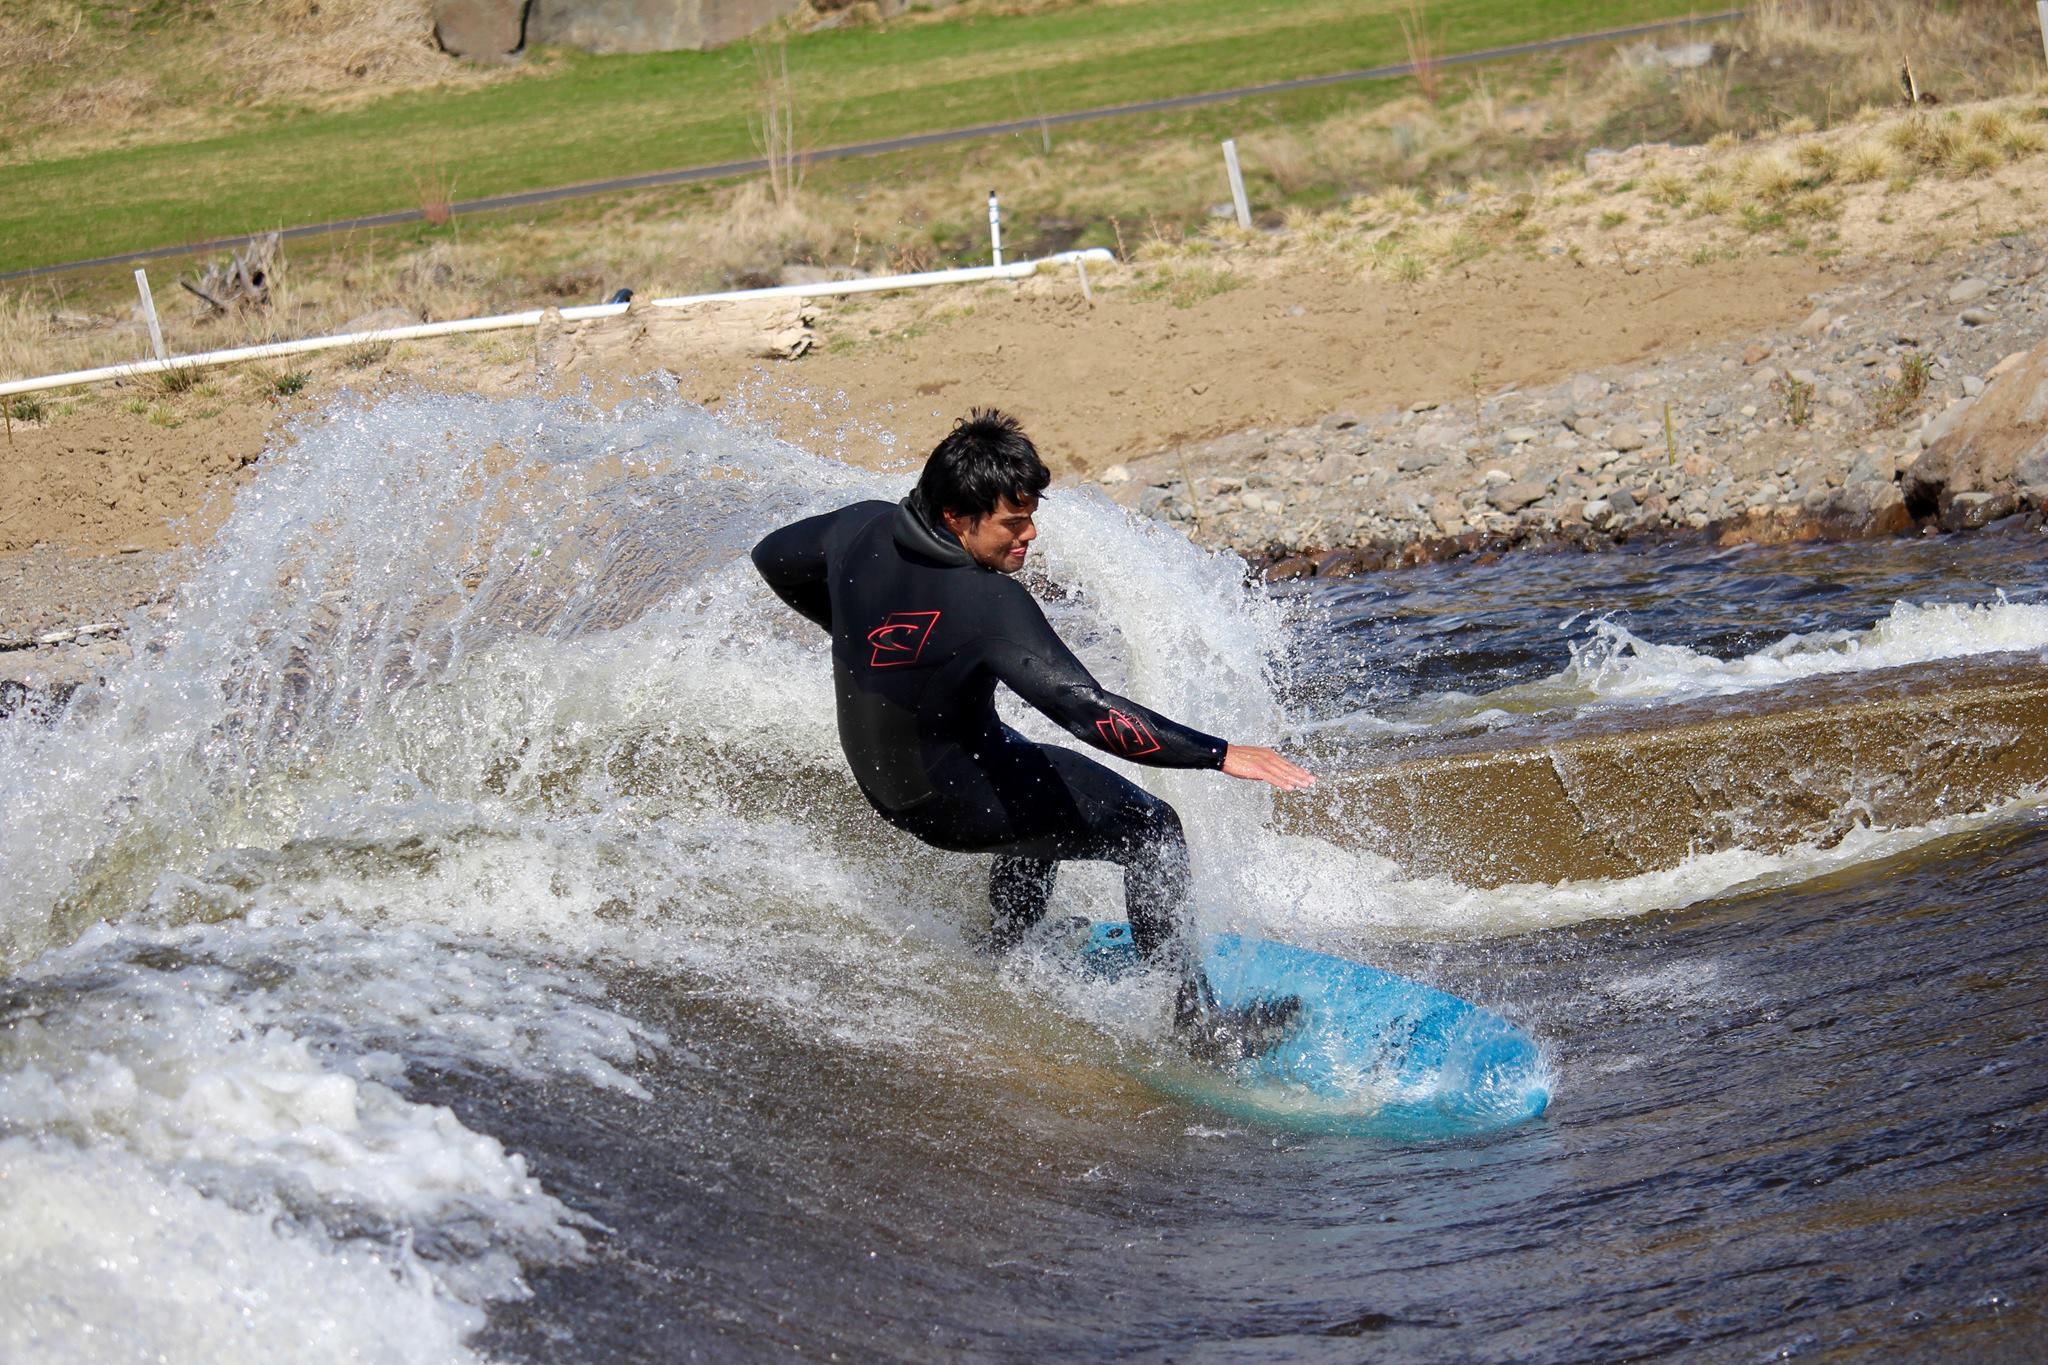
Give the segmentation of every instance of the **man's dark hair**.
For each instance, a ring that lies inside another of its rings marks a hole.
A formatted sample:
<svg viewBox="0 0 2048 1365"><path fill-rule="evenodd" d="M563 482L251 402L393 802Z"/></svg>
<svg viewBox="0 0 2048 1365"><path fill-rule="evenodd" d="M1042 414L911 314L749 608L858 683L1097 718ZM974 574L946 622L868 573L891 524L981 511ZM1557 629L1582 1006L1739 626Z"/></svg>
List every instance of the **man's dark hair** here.
<svg viewBox="0 0 2048 1365"><path fill-rule="evenodd" d="M977 520L994 512L1003 498L1019 504L1044 492L1052 475L1016 419L995 409L975 408L944 437L934 449L911 496L912 507L932 525L942 527L941 514L946 510Z"/></svg>

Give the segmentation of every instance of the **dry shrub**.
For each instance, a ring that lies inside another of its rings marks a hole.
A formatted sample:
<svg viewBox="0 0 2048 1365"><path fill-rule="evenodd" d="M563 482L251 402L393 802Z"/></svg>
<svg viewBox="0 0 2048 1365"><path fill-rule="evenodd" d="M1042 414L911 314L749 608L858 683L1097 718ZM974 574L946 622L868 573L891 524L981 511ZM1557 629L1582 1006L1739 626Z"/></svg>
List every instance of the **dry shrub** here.
<svg viewBox="0 0 2048 1365"><path fill-rule="evenodd" d="M1824 221L1838 218L1842 211L1842 202L1839 196L1814 188L1793 195L1787 200L1784 207L1788 216L1816 221Z"/></svg>
<svg viewBox="0 0 2048 1365"><path fill-rule="evenodd" d="M1747 173L1743 178L1753 192L1765 198L1780 199L1790 194L1796 189L1800 179L1797 169L1776 155L1757 158L1748 168Z"/></svg>
<svg viewBox="0 0 2048 1365"><path fill-rule="evenodd" d="M1676 91L1680 115L1686 130L1696 136L1723 134L1729 129L1733 118L1730 96L1736 59L1733 52L1718 69L1706 68L1689 71L1678 81Z"/></svg>
<svg viewBox="0 0 2048 1365"><path fill-rule="evenodd" d="M1960 176L1979 174L1996 169L2005 163L2005 156L2000 147L1972 138L1957 142L1949 157L1946 167L1954 174Z"/></svg>
<svg viewBox="0 0 2048 1365"><path fill-rule="evenodd" d="M1860 183L1890 179L1897 169L1897 162L1891 151L1881 143L1864 141L1853 145L1844 156L1842 174L1849 182Z"/></svg>
<svg viewBox="0 0 2048 1365"><path fill-rule="evenodd" d="M1724 216L1733 210L1736 202L1734 194L1728 189L1719 185L1704 186L1694 197L1693 203L1701 213L1714 216Z"/></svg>
<svg viewBox="0 0 2048 1365"><path fill-rule="evenodd" d="M1425 4L1420 0L1411 0L1405 12L1397 16L1415 81L1424 98L1432 105L1440 104L1442 91L1442 72L1438 49L1440 40L1429 31Z"/></svg>
<svg viewBox="0 0 2048 1365"><path fill-rule="evenodd" d="M1650 197L1653 201L1666 207L1675 208L1682 206L1690 196L1690 189L1683 175L1670 171L1658 171L1649 178L1647 189Z"/></svg>
<svg viewBox="0 0 2048 1365"><path fill-rule="evenodd" d="M1823 181L1831 179L1838 173L1841 163L1841 154L1834 144L1820 140L1811 140L1802 143L1796 148L1795 157L1808 178Z"/></svg>

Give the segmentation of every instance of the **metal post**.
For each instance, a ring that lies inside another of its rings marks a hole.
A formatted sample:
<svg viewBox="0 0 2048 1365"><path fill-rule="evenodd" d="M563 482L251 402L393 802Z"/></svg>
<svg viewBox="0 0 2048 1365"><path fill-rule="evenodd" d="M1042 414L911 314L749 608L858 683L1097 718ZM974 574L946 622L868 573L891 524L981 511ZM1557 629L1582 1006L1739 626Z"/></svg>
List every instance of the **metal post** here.
<svg viewBox="0 0 2048 1365"><path fill-rule="evenodd" d="M2048 0L2038 0L2037 7L2037 12L2043 36L2044 50L2044 55L2048 55Z"/></svg>
<svg viewBox="0 0 2048 1365"><path fill-rule="evenodd" d="M1249 230L1252 223L1234 139L1225 139L1222 144L1237 221L1240 228Z"/></svg>
<svg viewBox="0 0 2048 1365"><path fill-rule="evenodd" d="M168 356L162 334L158 316L144 268L137 268L134 273L155 357L160 362L167 360Z"/></svg>
<svg viewBox="0 0 2048 1365"><path fill-rule="evenodd" d="M991 190L988 196L988 217L991 237L993 265L999 268L1002 264L1002 253L1000 212L997 191Z"/></svg>

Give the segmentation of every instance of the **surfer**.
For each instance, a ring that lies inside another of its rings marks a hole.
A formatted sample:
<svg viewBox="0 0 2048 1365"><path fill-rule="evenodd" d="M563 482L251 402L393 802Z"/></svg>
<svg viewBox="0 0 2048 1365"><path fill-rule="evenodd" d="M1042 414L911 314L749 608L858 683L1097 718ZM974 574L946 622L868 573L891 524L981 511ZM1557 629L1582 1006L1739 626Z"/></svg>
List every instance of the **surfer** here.
<svg viewBox="0 0 2048 1365"><path fill-rule="evenodd" d="M1141 961L1181 973L1175 1021L1202 1052L1243 1048L1285 1023L1294 1001L1263 1005L1230 1018L1215 1007L1187 944L1188 851L1174 808L1108 768L1066 748L1034 744L1001 723L993 702L999 682L1093 748L1148 766L1211 769L1292 792L1312 785L1312 775L1268 747L1227 743L1103 689L1055 633L1031 595L1010 577L1022 568L1036 531L1034 515L1052 475L1015 419L992 409L976 409L936 445L915 488L900 504L869 500L794 523L763 538L752 560L777 597L831 634L839 737L856 782L883 820L942 850L995 855L990 877L991 944L998 953L1015 947L1044 915L1060 860L1104 860L1122 865L1127 914Z"/></svg>

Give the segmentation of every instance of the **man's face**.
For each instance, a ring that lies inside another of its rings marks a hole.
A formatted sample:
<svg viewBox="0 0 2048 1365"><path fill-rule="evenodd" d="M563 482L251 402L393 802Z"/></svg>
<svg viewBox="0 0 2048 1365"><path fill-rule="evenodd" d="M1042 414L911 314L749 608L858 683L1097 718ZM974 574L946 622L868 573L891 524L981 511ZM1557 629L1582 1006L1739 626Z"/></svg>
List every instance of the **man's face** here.
<svg viewBox="0 0 2048 1365"><path fill-rule="evenodd" d="M987 516L970 519L948 510L941 513L947 528L957 536L971 557L984 566L1006 574L1018 572L1024 564L1029 543L1037 536L1034 517L1039 501L1036 495L1026 495L1024 502L1014 502L1005 496Z"/></svg>

